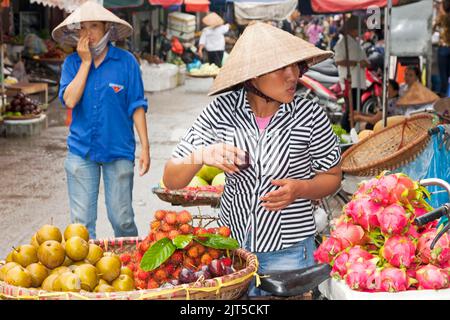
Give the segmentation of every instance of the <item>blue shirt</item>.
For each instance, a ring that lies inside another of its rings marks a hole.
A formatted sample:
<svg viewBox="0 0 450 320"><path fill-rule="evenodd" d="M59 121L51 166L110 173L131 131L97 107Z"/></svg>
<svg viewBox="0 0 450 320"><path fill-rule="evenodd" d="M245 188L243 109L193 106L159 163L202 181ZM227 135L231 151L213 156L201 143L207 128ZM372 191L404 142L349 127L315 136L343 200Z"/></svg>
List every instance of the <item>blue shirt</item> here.
<svg viewBox="0 0 450 320"><path fill-rule="evenodd" d="M99 162L109 162L120 159L127 159L134 162L135 156L135 139L133 125L133 113L138 107L143 107L146 113L148 107L144 92L142 79L139 65L132 54L110 44L105 60L97 67L92 63L82 97L73 110L72 119L68 141L69 151L84 158ZM76 75L81 65L81 60L77 52L67 57L63 65L60 83L59 98L65 107L63 96L66 89Z"/></svg>

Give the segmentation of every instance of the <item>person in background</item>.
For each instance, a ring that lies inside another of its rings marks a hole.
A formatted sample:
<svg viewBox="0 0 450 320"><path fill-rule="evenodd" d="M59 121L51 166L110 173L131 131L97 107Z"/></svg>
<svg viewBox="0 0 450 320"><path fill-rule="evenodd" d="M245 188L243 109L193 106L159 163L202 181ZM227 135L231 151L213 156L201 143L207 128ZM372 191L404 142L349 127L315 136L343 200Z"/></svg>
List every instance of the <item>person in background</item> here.
<svg viewBox="0 0 450 320"><path fill-rule="evenodd" d="M403 109L396 107L397 100L399 99L399 85L394 79L389 79L388 94L387 116L403 115ZM354 118L355 122L366 122L365 129L371 130L378 121L382 119L382 109L380 105L374 114L368 114L360 113L355 111Z"/></svg>
<svg viewBox="0 0 450 320"><path fill-rule="evenodd" d="M328 36L329 36L330 40L329 42L330 50L334 50L334 48L339 39L339 37L341 26L341 20L340 15L335 15L331 24L330 24Z"/></svg>
<svg viewBox="0 0 450 320"><path fill-rule="evenodd" d="M442 0L440 4L438 16L436 23L433 28L434 30L439 32L438 62L439 69L440 83L440 90L439 95L442 97L447 97L448 93L448 89L450 74L450 0Z"/></svg>
<svg viewBox="0 0 450 320"><path fill-rule="evenodd" d="M297 21L300 16L300 13L296 8L286 19L282 21L282 30L283 30L290 33L295 35L295 31L297 27L298 23Z"/></svg>
<svg viewBox="0 0 450 320"><path fill-rule="evenodd" d="M112 225L115 237L130 237L139 235L134 219L134 213L132 205L136 144L134 126L141 142L141 151L139 163L139 173L141 177L148 172L150 165L150 147L147 133L146 116L148 105L144 92L140 69L135 57L129 52L111 45L111 41L116 41L130 36L134 30L129 24L95 2L87 1L79 7L58 26L53 30L52 36L58 43L77 44L77 50L65 59L62 69L59 90L59 98L63 106L73 110L73 116L67 141L68 151L64 166L67 176L71 223L81 223L87 227L91 238L96 239L97 205L101 176L103 176L107 214Z"/></svg>
<svg viewBox="0 0 450 320"><path fill-rule="evenodd" d="M319 41L320 35L324 30L322 26L320 25L319 24L319 19L315 18L313 21L307 28L306 34L308 37L308 41L313 44L316 45L317 42Z"/></svg>
<svg viewBox="0 0 450 320"><path fill-rule="evenodd" d="M365 51L360 44L359 40L357 39L358 33L358 17L353 16L346 21L343 31L347 30L347 34L346 36L348 44L348 56L347 58L345 43L345 37L341 37L334 48L335 54L335 60L338 67L339 76L342 88L345 88L345 81L347 78L347 67L350 66L351 80L351 85L352 105L354 110L356 110L357 104L357 89L366 90L366 81L365 70L369 65ZM347 108L341 120L341 125L348 133L350 130L350 108Z"/></svg>
<svg viewBox="0 0 450 320"><path fill-rule="evenodd" d="M198 54L201 59L203 59L203 49L206 49L207 54L209 63L214 64L221 68L222 64L222 61L225 49L225 35L229 30L229 24L224 24L224 20L217 14L213 12L204 17L202 21L207 27L203 29L200 39L199 43Z"/></svg>
<svg viewBox="0 0 450 320"><path fill-rule="evenodd" d="M404 77L405 79L405 83L400 86L399 96L403 96L414 83L420 81L421 76L421 72L418 66L414 65L410 65L405 69L405 73Z"/></svg>

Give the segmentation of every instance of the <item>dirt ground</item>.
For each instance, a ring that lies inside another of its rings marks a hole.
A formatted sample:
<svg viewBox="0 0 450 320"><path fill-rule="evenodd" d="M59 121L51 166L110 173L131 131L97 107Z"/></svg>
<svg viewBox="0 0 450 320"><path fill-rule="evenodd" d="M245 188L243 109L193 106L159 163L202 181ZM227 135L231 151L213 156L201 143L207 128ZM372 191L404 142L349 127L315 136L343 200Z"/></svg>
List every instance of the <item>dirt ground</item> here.
<svg viewBox="0 0 450 320"><path fill-rule="evenodd" d="M0 231L0 258L5 257L12 247L29 242L34 232L42 225L52 221L56 226L63 228L70 223L66 178L63 165L67 150L66 140L68 133L68 127L64 126L65 111L57 100L49 106L47 113L49 118L49 128L39 136L24 138L0 138ZM172 208L178 210L182 207L174 207L162 201L150 191L159 182L165 164L177 142L202 110L213 98L206 96L207 84L203 79L186 79L186 84L172 90L152 93L148 93L149 109L147 120L151 150L151 171L143 177L139 177L137 165L135 171L133 204L139 235L146 235L155 210ZM98 209L97 238L113 237L112 227L107 219L103 188L101 183ZM201 212L205 214L217 214L217 210L207 207L200 207ZM136 164L140 153L139 142L136 152ZM198 208L190 208L190 212L198 214Z"/></svg>

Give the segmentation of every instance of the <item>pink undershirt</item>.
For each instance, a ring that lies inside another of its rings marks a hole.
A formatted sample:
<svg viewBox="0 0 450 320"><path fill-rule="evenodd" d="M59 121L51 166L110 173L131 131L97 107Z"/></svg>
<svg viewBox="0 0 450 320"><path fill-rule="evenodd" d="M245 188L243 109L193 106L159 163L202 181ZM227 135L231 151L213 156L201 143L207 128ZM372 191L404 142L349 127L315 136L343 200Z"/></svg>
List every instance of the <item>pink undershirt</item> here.
<svg viewBox="0 0 450 320"><path fill-rule="evenodd" d="M256 117L255 115L257 125L258 125L260 132L264 131L265 129L268 125L272 117L273 116L263 117Z"/></svg>

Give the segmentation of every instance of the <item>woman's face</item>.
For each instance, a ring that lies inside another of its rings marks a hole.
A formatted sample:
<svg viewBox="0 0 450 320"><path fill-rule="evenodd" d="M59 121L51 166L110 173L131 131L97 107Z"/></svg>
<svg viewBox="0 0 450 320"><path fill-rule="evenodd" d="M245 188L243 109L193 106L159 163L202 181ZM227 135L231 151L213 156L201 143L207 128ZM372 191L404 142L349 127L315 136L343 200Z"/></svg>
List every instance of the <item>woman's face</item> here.
<svg viewBox="0 0 450 320"><path fill-rule="evenodd" d="M102 39L105 34L106 30L105 29L105 23L103 22L97 21L93 21L91 22L82 22L81 24L80 37L87 36L89 37L89 46L94 46Z"/></svg>
<svg viewBox="0 0 450 320"><path fill-rule="evenodd" d="M405 74L405 81L407 85L411 85L418 80L418 79L414 71L409 69L406 69Z"/></svg>
<svg viewBox="0 0 450 320"><path fill-rule="evenodd" d="M264 75L252 80L254 86L260 91L266 95L277 101L284 103L290 103L294 98L296 92L297 82L299 78L300 71L297 63L295 63L283 68Z"/></svg>
<svg viewBox="0 0 450 320"><path fill-rule="evenodd" d="M398 95L398 91L394 89L392 85L390 84L389 83L388 90L388 98L393 98L397 96Z"/></svg>

